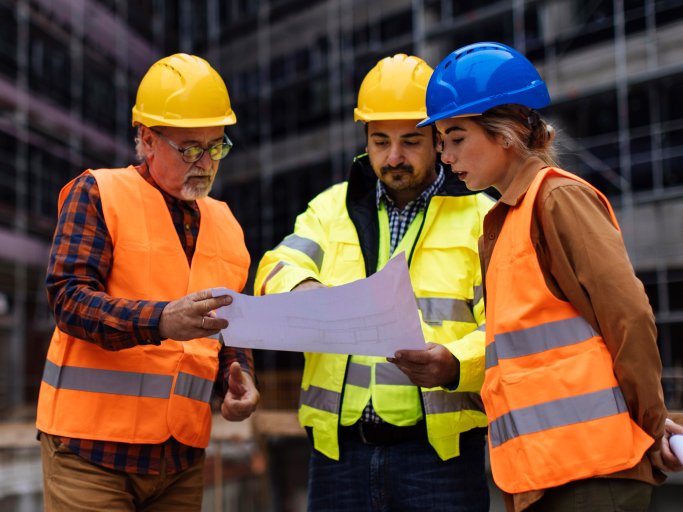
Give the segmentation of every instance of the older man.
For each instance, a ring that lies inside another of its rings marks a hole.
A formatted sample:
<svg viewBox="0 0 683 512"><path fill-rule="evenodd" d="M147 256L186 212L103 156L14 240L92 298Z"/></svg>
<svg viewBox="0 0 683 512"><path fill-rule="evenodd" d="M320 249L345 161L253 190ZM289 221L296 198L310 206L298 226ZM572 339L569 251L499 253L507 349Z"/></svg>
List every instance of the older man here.
<svg viewBox="0 0 683 512"><path fill-rule="evenodd" d="M224 81L204 59L179 53L156 62L142 79L132 113L133 124L137 126L136 149L143 162L128 168L88 170L65 186L59 197L59 214L47 274L47 291L57 324L51 341L39 396L37 421L43 460L45 507L47 511L135 510L184 511L201 509L204 451L210 436L212 390L222 397L221 413L226 420L239 421L251 415L260 398L253 381L253 361L250 351L230 348L209 337L228 325L213 310L231 303L231 296L212 297L209 287L224 286L240 292L246 281L250 259L244 243L242 230L225 203L208 198L219 164L233 146L223 128L236 122Z"/></svg>

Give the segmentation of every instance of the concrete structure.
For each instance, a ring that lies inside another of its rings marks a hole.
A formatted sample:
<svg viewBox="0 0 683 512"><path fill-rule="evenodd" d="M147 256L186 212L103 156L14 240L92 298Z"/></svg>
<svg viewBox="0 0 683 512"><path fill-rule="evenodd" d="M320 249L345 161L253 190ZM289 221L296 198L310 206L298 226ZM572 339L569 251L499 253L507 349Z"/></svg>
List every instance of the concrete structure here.
<svg viewBox="0 0 683 512"><path fill-rule="evenodd" d="M360 80L379 58L398 52L417 53L434 66L454 48L483 39L509 43L527 54L542 71L554 103L543 111L558 129L562 163L606 192L616 208L635 269L645 285L657 317L668 404L673 408L683 408L683 170L683 103L678 92L683 84L683 2L607 0L590 2L576 0L522 1L382 0L370 3L358 0L330 0L314 2L275 0L243 4L234 2L230 18L221 18L220 65L228 80L240 121L233 131L237 145L219 185L220 194L229 200L245 227L251 252L257 257L290 232L296 215L313 195L345 176L351 158L364 148L363 128L353 124L353 109ZM299 360L286 354L264 356L280 364L297 364Z"/></svg>
<svg viewBox="0 0 683 512"><path fill-rule="evenodd" d="M146 0L0 0L0 387L0 416L26 420L32 414L53 321L47 309L43 281L49 244L56 217L56 198L62 185L88 167L125 165L133 161L130 113L137 84L149 65L161 56L178 50L207 57L226 78L239 123L227 130L236 147L222 166L214 196L227 200L244 227L254 261L291 231L295 216L317 192L344 178L352 157L364 148L364 134L352 115L360 80L379 58L399 52L419 54L434 66L454 48L476 41L492 40L514 45L538 65L550 89L554 105L544 110L559 130L563 165L589 179L609 196L616 208L636 271L644 283L657 316L667 404L683 410L683 100L683 0L375 0ZM296 408L300 354L264 352L257 354L265 407L280 409ZM24 499L21 510L30 509L33 497ZM660 498L656 510L666 510L666 498ZM31 470L25 463L18 471Z"/></svg>

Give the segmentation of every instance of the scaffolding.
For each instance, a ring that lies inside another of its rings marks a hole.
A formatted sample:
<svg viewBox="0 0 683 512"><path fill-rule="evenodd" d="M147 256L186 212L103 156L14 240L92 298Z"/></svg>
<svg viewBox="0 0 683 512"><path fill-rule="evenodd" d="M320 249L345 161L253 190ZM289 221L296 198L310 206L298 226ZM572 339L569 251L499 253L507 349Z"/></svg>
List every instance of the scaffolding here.
<svg viewBox="0 0 683 512"><path fill-rule="evenodd" d="M369 3L364 0L148 0L0 0L0 231L0 414L23 421L32 415L53 322L46 303L43 281L60 187L87 168L126 165L134 160L130 111L138 82L150 64L162 55L179 51L195 53L210 60L226 80L239 124L227 128L236 148L223 164L212 195L228 202L243 227L253 263L291 231L295 217L318 192L344 178L353 156L365 149L364 130L352 121L356 95L361 79L378 59L399 52L418 54L433 66L456 47L484 39L515 45L537 65L549 87L554 103L542 112L557 126L564 167L585 177L606 193L617 209L630 256L650 298L657 321L666 400L669 408L683 409L683 211L683 54L683 0L379 0ZM303 360L300 354L265 352L257 354L264 403L269 409L295 410L298 396L298 377Z"/></svg>

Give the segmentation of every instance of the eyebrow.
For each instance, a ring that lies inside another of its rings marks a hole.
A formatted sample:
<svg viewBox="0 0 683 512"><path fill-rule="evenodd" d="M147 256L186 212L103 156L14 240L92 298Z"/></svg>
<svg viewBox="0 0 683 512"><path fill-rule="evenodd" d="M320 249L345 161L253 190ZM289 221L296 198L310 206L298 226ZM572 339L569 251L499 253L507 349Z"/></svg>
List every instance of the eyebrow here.
<svg viewBox="0 0 683 512"><path fill-rule="evenodd" d="M447 128L444 133L445 134L447 135L453 131L461 131L465 132L466 130L463 128L459 126L452 126L448 128Z"/></svg>
<svg viewBox="0 0 683 512"><path fill-rule="evenodd" d="M402 134L401 133L400 138L406 138L423 137L426 135L420 132L409 132L411 133ZM389 135L382 132L374 132L369 135L372 137L374 136L377 137L389 138Z"/></svg>
<svg viewBox="0 0 683 512"><path fill-rule="evenodd" d="M197 140L183 140L183 141L176 143L181 146L194 145L201 145L201 142ZM219 143L223 141L224 135L221 135L221 136L214 139L209 140L209 146Z"/></svg>

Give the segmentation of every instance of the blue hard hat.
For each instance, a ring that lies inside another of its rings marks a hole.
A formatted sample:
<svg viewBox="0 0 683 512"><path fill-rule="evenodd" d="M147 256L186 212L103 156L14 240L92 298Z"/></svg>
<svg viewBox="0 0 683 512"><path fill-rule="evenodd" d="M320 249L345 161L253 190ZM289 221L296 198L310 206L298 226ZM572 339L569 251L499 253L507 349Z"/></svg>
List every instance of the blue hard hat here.
<svg viewBox="0 0 683 512"><path fill-rule="evenodd" d="M416 126L421 127L432 124L437 120L466 115L478 115L493 107L505 104L518 104L533 108L541 108L551 103L546 85L533 65L528 59L516 50L503 44L494 42L481 42L462 47L454 51L439 63L429 81L426 95L427 117Z"/></svg>

